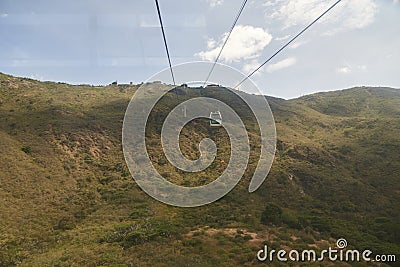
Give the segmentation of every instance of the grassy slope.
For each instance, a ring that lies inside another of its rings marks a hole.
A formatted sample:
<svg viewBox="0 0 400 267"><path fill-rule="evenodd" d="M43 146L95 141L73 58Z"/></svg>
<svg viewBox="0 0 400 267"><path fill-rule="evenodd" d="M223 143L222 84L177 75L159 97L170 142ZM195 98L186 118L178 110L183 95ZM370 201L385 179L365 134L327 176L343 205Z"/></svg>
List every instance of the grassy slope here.
<svg viewBox="0 0 400 267"><path fill-rule="evenodd" d="M141 191L129 176L121 150L121 128L125 108L136 87L93 87L39 82L0 74L0 257L0 265L8 266L20 263L24 266L68 266L72 264L96 266L172 266L225 266L257 264L255 254L266 242L276 248L307 248L310 244L321 249L334 244L335 238L344 237L357 249L369 248L380 253L399 253L400 161L400 139L398 135L400 124L400 91L387 88L360 88L312 95L289 101L269 99L276 120L278 139L277 156L267 180L255 194L246 193L252 165L239 186L218 202L201 208L185 209L170 207L153 200ZM194 124L198 137L183 136L183 150L188 152L188 157L194 157L192 146L196 140L206 136L215 137L215 132L208 131L206 123L199 121ZM148 149L155 152L153 160L157 168L171 175L171 180L185 184L191 180L164 163L157 154L158 146L152 144ZM260 224L261 213L272 203L280 206L284 213L273 223ZM224 166L222 159L206 175L220 171ZM227 143L220 138L220 144L226 148Z"/></svg>

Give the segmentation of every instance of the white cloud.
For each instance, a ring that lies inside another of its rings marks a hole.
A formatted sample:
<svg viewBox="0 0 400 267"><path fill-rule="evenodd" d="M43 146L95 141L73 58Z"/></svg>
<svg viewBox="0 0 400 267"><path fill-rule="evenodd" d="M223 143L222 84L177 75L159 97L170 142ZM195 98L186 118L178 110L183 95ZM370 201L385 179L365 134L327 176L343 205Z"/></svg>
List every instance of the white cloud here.
<svg viewBox="0 0 400 267"><path fill-rule="evenodd" d="M359 65L358 68L360 71L367 71L367 69L368 69L366 65Z"/></svg>
<svg viewBox="0 0 400 267"><path fill-rule="evenodd" d="M255 69L261 65L258 60L253 60L248 63L243 65L242 70L243 73L247 75L248 74L255 70ZM254 74L256 76L261 75L261 71L259 71Z"/></svg>
<svg viewBox="0 0 400 267"><path fill-rule="evenodd" d="M210 49L214 49L212 48L216 47L216 41L213 39L209 39L207 42L207 48Z"/></svg>
<svg viewBox="0 0 400 267"><path fill-rule="evenodd" d="M393 0L393 4L398 4L400 1L398 0Z"/></svg>
<svg viewBox="0 0 400 267"><path fill-rule="evenodd" d="M224 1L225 0L207 0L208 4L209 2L210 7L214 7L220 5L222 5Z"/></svg>
<svg viewBox="0 0 400 267"><path fill-rule="evenodd" d="M262 28L244 25L237 25L234 29L221 55L220 59L226 62L239 61L245 59L253 59L257 57L272 40L272 35ZM207 41L208 50L197 53L194 55L202 59L211 61L215 59L218 55L224 42L227 37L228 33L224 33L218 42L213 39Z"/></svg>
<svg viewBox="0 0 400 267"><path fill-rule="evenodd" d="M352 72L350 71L352 71L350 67L346 66L341 67L337 68L337 72L341 74L348 74Z"/></svg>
<svg viewBox="0 0 400 267"><path fill-rule="evenodd" d="M8 14L7 13L2 13L4 14L0 14L1 19L2 18L4 18L8 17Z"/></svg>
<svg viewBox="0 0 400 267"><path fill-rule="evenodd" d="M348 74L356 72L360 73L364 73L368 71L368 67L367 66L362 64L360 65L351 65L346 63L346 64L342 66L337 68L336 71L337 73L342 74Z"/></svg>
<svg viewBox="0 0 400 267"><path fill-rule="evenodd" d="M275 40L278 41L284 41L290 38L290 35L286 35L281 37L276 37Z"/></svg>
<svg viewBox="0 0 400 267"><path fill-rule="evenodd" d="M289 57L274 64L268 65L266 69L267 72L271 73L282 69L287 68L295 64L296 64L297 60L295 57Z"/></svg>
<svg viewBox="0 0 400 267"><path fill-rule="evenodd" d="M327 14L320 21L319 23L328 24L331 29L327 34L333 34L341 31L365 28L366 27L373 23L378 10L378 6L375 2L375 0L352 0L350 1L343 1L336 5L336 7ZM308 24L324 12L329 7L334 3L334 1L316 0L275 0L272 8L273 12L267 16L269 18L273 20L279 20L283 22L285 29L293 26L304 25ZM267 1L269 6L271 1Z"/></svg>
<svg viewBox="0 0 400 267"><path fill-rule="evenodd" d="M272 1L266 1L263 5L263 6L270 7L275 5L276 4Z"/></svg>
<svg viewBox="0 0 400 267"><path fill-rule="evenodd" d="M309 42L307 41L298 41L293 43L287 48L292 49L296 49L301 46Z"/></svg>

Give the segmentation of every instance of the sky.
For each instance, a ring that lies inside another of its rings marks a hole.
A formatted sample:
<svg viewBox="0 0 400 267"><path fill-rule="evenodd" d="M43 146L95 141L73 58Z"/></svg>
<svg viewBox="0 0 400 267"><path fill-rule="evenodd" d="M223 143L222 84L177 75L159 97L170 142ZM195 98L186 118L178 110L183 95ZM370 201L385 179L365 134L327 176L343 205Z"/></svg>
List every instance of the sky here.
<svg viewBox="0 0 400 267"><path fill-rule="evenodd" d="M120 83L141 83L168 66L154 0L115 0L111 1L97 0L0 0L0 72L34 79L81 84L106 85L116 80ZM316 92L349 88L355 86L381 86L400 87L400 0L342 0L336 7L296 41L251 77L263 94L288 99ZM247 74L256 68L308 24L335 2L330 0L249 0L226 45L219 62L233 67ZM194 61L214 61L244 0L159 0L167 39L173 65Z"/></svg>

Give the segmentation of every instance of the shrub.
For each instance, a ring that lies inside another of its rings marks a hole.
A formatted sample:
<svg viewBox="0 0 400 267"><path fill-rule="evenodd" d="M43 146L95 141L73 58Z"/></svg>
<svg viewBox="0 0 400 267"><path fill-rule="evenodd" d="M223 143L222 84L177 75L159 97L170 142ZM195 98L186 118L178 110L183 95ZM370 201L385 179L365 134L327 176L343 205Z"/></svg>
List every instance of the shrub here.
<svg viewBox="0 0 400 267"><path fill-rule="evenodd" d="M24 153L29 154L33 151L32 150L31 146L25 146L20 149L24 152Z"/></svg>

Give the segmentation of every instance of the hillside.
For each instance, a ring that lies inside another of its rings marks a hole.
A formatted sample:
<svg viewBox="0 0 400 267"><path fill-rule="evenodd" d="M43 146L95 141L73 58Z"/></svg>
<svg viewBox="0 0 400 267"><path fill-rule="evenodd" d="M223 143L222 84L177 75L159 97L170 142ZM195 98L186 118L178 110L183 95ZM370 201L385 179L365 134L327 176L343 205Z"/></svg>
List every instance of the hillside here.
<svg viewBox="0 0 400 267"><path fill-rule="evenodd" d="M306 249L312 247L321 250L335 244L337 238L345 237L351 248L372 250L376 253L400 255L400 91L396 89L363 87L310 95L291 100L268 98L276 123L278 139L276 157L267 179L255 193L248 194L247 187L256 163L250 159L250 165L238 187L213 204L197 208L176 208L157 202L145 194L131 178L122 153L121 134L124 111L138 86L73 86L61 83L42 82L0 74L0 266L246 266L259 265L255 254L266 244L276 249ZM148 150L153 163L160 172L169 175L169 180L188 186L202 184L214 179L223 171L229 159L229 145L225 131L210 131L205 120L193 121L183 130L181 144L186 157L198 158L197 143L204 137L214 138L220 150L211 168L204 171L204 181L175 169L166 162L160 151L158 119L166 115L162 107L155 111L153 123L149 123ZM258 152L258 133L249 115L246 119L254 149L251 159L255 159ZM185 89L184 98L191 98L200 93L194 89ZM201 93L231 99L215 89ZM167 103L174 106L176 99L169 97ZM287 264L275 262L275 266L292 266ZM238 109L245 114L245 109L237 104Z"/></svg>

